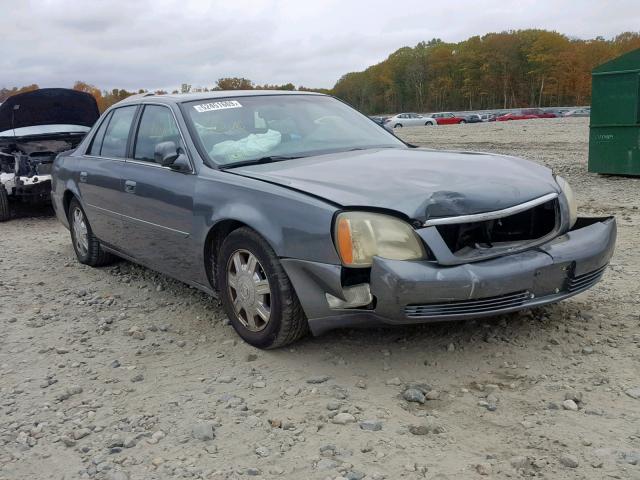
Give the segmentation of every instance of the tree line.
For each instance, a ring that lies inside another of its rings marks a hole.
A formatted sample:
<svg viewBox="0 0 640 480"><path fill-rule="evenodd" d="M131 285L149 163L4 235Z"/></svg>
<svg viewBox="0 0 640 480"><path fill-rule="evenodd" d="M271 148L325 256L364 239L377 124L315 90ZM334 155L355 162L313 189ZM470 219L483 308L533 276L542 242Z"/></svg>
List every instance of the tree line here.
<svg viewBox="0 0 640 480"><path fill-rule="evenodd" d="M220 90L261 89L315 91L332 94L366 113L387 113L403 111L428 112L426 111L586 105L590 103L591 87L591 70L598 65L629 51L640 47L640 32L626 32L608 40L600 37L588 40L573 39L559 33L545 30L529 29L474 36L457 43L451 43L436 39L409 47L400 48L383 61L364 70L343 75L331 89L308 88L290 83L257 85L243 77L221 77L210 87L195 87L185 83L170 93L204 92ZM131 92L124 89L104 90L82 81L77 81L72 88L94 95L101 112L115 103L136 93L147 93L146 88ZM0 103L13 94L40 88L34 84L26 87L0 88ZM155 90L155 94L168 94L163 90Z"/></svg>
<svg viewBox="0 0 640 480"><path fill-rule="evenodd" d="M437 39L397 50L385 60L362 71L349 73L341 77L332 90L333 94L366 113L409 111L426 112L431 111L586 105L590 103L591 87L591 72L593 68L624 53L640 47L640 32L623 33L610 40L599 38L587 40L572 39L557 32L530 29L474 36L458 43L450 43Z"/></svg>

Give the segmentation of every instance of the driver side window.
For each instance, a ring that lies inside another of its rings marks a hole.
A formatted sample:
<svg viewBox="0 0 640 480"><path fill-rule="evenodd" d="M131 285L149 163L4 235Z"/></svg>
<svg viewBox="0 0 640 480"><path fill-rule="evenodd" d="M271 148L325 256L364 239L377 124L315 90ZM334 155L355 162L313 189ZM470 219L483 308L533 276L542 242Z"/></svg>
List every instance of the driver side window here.
<svg viewBox="0 0 640 480"><path fill-rule="evenodd" d="M168 107L157 105L146 105L142 114L136 137L133 156L136 160L155 163L155 149L157 144L170 141L175 143L176 147L184 149L179 131L172 113Z"/></svg>

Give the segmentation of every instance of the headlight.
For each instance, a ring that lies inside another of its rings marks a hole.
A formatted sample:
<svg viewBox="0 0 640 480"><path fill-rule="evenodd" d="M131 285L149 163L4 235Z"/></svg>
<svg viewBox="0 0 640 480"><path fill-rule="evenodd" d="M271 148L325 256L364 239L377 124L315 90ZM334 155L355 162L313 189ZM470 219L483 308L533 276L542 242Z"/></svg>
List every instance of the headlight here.
<svg viewBox="0 0 640 480"><path fill-rule="evenodd" d="M373 256L396 260L410 260L426 258L426 254L422 243L413 228L407 223L394 217L386 215L366 212L345 212L339 214L336 219L334 237L337 249L343 264L349 267L371 267Z"/></svg>
<svg viewBox="0 0 640 480"><path fill-rule="evenodd" d="M574 225L577 219L577 202L574 194L572 189L568 183L563 177L556 175L556 181L560 187L566 199L568 205L570 218L570 229Z"/></svg>

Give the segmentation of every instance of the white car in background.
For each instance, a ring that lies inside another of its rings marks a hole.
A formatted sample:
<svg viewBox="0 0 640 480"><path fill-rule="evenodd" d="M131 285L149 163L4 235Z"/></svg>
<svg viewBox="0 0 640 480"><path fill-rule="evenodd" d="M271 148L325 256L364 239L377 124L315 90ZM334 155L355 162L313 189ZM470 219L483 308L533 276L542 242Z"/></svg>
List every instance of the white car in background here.
<svg viewBox="0 0 640 480"><path fill-rule="evenodd" d="M433 126L438 124L434 118L414 113L401 113L389 118L385 121L385 125L389 125L393 128L401 128L407 126Z"/></svg>
<svg viewBox="0 0 640 480"><path fill-rule="evenodd" d="M570 110L561 115L564 117L589 117L590 115L590 108L581 108L577 109Z"/></svg>

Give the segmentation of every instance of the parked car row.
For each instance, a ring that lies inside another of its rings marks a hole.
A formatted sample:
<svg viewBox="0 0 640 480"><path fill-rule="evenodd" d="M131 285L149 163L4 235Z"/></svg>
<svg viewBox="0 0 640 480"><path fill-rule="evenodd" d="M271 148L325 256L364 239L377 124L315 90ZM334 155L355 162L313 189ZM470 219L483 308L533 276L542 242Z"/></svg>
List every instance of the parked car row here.
<svg viewBox="0 0 640 480"><path fill-rule="evenodd" d="M442 125L505 121L521 120L545 118L570 117L588 117L590 114L590 108L585 108L571 109L565 108L551 109L531 108L518 111L502 112L482 112L461 114L457 114L450 112L442 112L426 114L410 113L401 113L390 117L378 116L369 117L373 120L389 130L410 126L427 126Z"/></svg>

